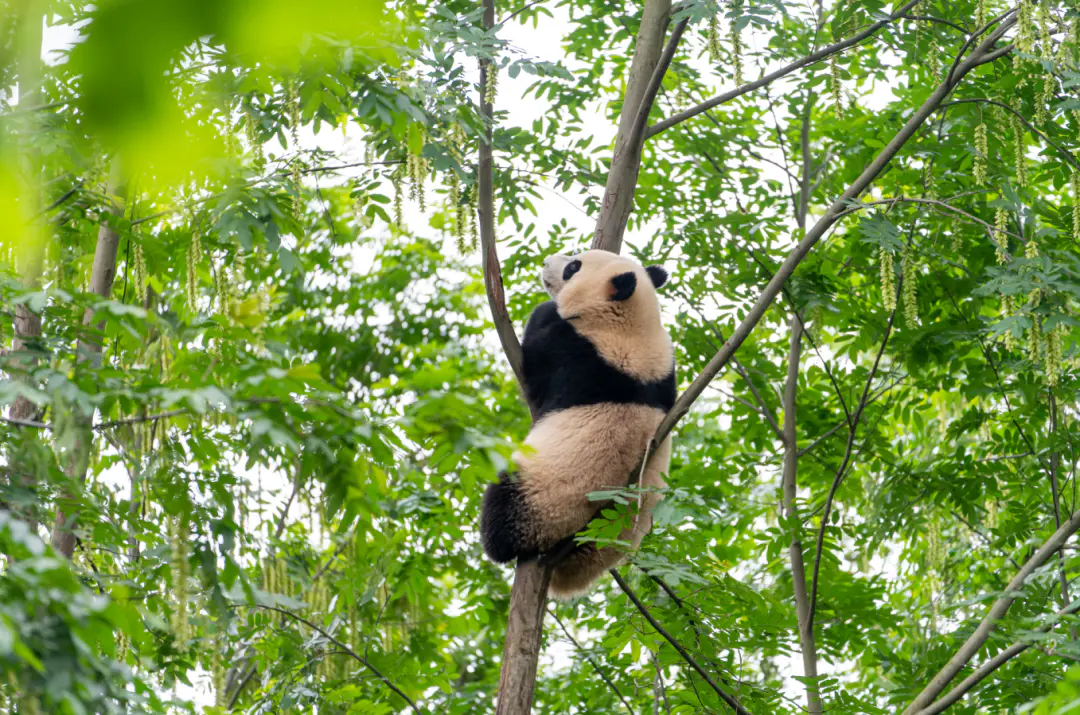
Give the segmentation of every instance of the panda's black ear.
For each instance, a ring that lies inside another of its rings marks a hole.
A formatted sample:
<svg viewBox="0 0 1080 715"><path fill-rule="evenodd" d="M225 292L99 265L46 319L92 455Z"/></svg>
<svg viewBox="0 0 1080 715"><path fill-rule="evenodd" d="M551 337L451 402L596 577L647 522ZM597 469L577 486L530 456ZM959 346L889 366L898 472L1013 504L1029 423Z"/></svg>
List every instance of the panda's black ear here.
<svg viewBox="0 0 1080 715"><path fill-rule="evenodd" d="M655 288L659 288L664 285L665 285L669 277L667 270L663 266L657 265L647 266L645 270L650 277Z"/></svg>
<svg viewBox="0 0 1080 715"><path fill-rule="evenodd" d="M630 298L634 293L636 289L637 279L636 275L631 271L613 277L611 280L613 291L611 296L611 300L616 301L624 301Z"/></svg>

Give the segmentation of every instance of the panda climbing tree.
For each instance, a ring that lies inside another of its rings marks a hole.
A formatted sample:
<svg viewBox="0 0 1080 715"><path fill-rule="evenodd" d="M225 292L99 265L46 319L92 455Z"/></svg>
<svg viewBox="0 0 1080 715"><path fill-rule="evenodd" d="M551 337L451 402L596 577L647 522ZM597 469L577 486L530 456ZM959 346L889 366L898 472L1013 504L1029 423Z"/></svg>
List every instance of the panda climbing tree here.
<svg viewBox="0 0 1080 715"><path fill-rule="evenodd" d="M600 557L610 549L589 552L589 543L566 544L566 531L580 527L587 510L579 508L582 490L608 483L611 472L625 472L618 484L635 484L635 471L642 467L645 486L662 484L652 469L670 459L669 433L716 376L731 362L750 388L784 448L782 511L786 518L796 516L798 450L795 409L803 342L811 338L789 281L814 248L842 218L865 207L912 202L957 211L937 198L932 160L925 166L920 197L865 202L862 198L908 142L923 133L932 117L950 105L980 100L949 100L970 74L1021 49L1034 49L1034 3L1025 1L992 18L986 0L979 0L972 31L953 25L969 35L944 73L936 37L931 42L928 90L877 147L860 172L847 178L823 204L825 209L813 220L809 212L829 156L815 168L808 139L816 93L812 88L804 94L800 172L789 172L796 238L781 263L763 269L769 277L732 332L676 400L651 402L653 382L620 370L585 330L574 330L574 311L561 305L559 284L545 282L555 301L536 310L525 330L525 358L507 316L495 244L490 122L479 152L480 218L485 277L491 309L503 347L529 402L535 425L525 443L530 454L515 456L516 476L504 473L485 495L482 531L486 551L496 562L518 558L496 707L499 715L526 714L531 708L547 591L562 597L588 586L600 565L615 565L620 556ZM845 117L837 55L903 20L914 20L919 0L894 3L891 11L858 25L843 2L833 7L833 43L814 43L805 57L770 71L754 82L743 81L739 28L747 26L743 3L733 3L731 40L735 54L735 90L654 120L654 103L689 22L698 16L663 0L647 0L643 8L603 197L598 205L593 250L618 254L633 206L647 140L686 121L709 111L826 59L832 72L830 87L837 118ZM869 227L866 233L881 245L881 299L888 313L882 340L856 405L845 408L848 443L825 500L809 574L797 529L791 538L790 550L807 711L824 713L824 690L819 679L815 628L824 540L835 496L851 464L854 444L902 301L905 322L917 323L915 278L909 248L904 249L901 282L896 286L892 256L895 247ZM782 292L792 311L782 429L773 418L735 354ZM567 384L567 391L576 395L562 411L548 408L544 391L531 384L535 338L545 335L546 316L580 348L551 355L555 368L588 375L590 361L600 356L598 371L631 378L604 395L600 377ZM574 470L575 461L590 465L595 445L573 456L557 447L580 444L564 435L606 431L610 416L626 404L643 414L667 407L635 468L624 470L640 440L636 419L626 419L626 439L612 441L613 455L587 476ZM964 695L979 679L963 681L937 701L951 681L974 656L1013 599L1005 596L994 603L977 631L911 701L904 713L939 712ZM749 713L733 683L711 671L665 630L614 567L612 577L649 623L734 713ZM1016 588L1080 527L1080 515L1063 522L1054 482L1056 530L1009 585ZM1026 184L1023 133L1033 125L1005 103L987 100L1011 113L1019 183ZM988 154L985 125L976 128L975 178L984 184ZM1053 16L1043 7L1040 46L1045 58L1053 55ZM563 430L560 423L574 424L574 409L593 405L596 423ZM1008 227L1007 213L999 208L994 225L982 220L1000 247ZM1036 99L1043 120L1056 81L1048 74ZM710 11L709 52L714 61L718 53L716 7ZM592 253L553 259L568 266L571 281L577 265L586 266ZM480 59L482 87L493 86L495 67L489 59ZM632 521L625 533L632 547L640 542L643 521ZM483 0L485 27L494 29L494 0ZM491 122L493 97L486 91L481 99L481 113ZM666 336L642 341L647 350L666 343ZM824 3L817 3L818 33L826 20ZM602 281L609 301L619 294L618 287ZM1068 602L1068 590L1062 569L1062 600ZM1038 355L1041 338L1035 336L1031 353ZM580 568L585 555L592 561L587 571ZM1061 352L1054 337L1046 349ZM717 173L723 168L702 152ZM1068 154L1068 161L1079 171L1080 162ZM671 588L652 576L679 603ZM1017 32L1014 45L1005 35ZM746 247L755 263L762 260ZM1048 363L1051 374L1061 367Z"/></svg>

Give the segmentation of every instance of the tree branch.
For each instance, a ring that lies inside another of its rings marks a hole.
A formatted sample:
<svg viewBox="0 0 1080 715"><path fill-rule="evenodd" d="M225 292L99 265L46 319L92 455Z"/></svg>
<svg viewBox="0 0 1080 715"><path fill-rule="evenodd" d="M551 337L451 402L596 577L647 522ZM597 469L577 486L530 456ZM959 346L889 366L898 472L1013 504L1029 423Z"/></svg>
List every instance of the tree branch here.
<svg viewBox="0 0 1080 715"><path fill-rule="evenodd" d="M488 102L486 89L492 61L481 57L480 62L479 107L485 131L479 142L478 169L478 216L484 283L492 318L504 353L522 389L522 395L532 414L534 406L529 404L524 389L521 345L506 307L504 287L497 253L495 227L492 144L493 136L493 105ZM489 32L494 24L494 0L484 0L483 24Z"/></svg>
<svg viewBox="0 0 1080 715"><path fill-rule="evenodd" d="M1017 655L1031 647L1032 643L1019 640L987 661L939 700L918 713L918 715L936 715L955 703L979 683L1000 667ZM1074 613L1080 608L1080 598L1054 614L1058 617ZM1056 625L1056 621L1035 629L1033 633L1047 633Z"/></svg>
<svg viewBox="0 0 1080 715"><path fill-rule="evenodd" d="M290 611L276 607L260 604L253 604L257 607L275 612L292 619L319 633L343 653L350 656L360 663L395 693L408 703L413 710L418 713L425 713L415 702L365 658L354 651L347 645L343 643L314 623Z"/></svg>
<svg viewBox="0 0 1080 715"><path fill-rule="evenodd" d="M803 67L819 62L856 44L873 35L886 26L894 22L918 4L919 0L909 0L888 17L872 24L864 30L849 38L825 47L760 78L754 82L750 82L677 114L650 127L646 134L646 138L650 138L673 126L693 117L707 110L765 86Z"/></svg>
<svg viewBox="0 0 1080 715"><path fill-rule="evenodd" d="M812 715L820 715L823 711L817 684L817 652L807 591L802 542L800 537L801 525L796 504L798 455L797 442L797 397L801 350L802 322L794 312L791 321L787 379L784 392L784 439L785 447L782 488L784 515L792 531L789 553L799 635L801 647L807 699L808 711Z"/></svg>
<svg viewBox="0 0 1080 715"><path fill-rule="evenodd" d="M580 651L589 664L590 664L600 677L616 695L622 703L628 712L634 715L634 711L614 682L610 678L607 674L579 642L574 637L569 631L565 625L554 611L549 609L549 611L560 628L576 649Z"/></svg>
<svg viewBox="0 0 1080 715"><path fill-rule="evenodd" d="M810 592L810 598L808 612L808 627L812 630L815 616L821 563L824 547L824 538L836 492L843 480L850 463L857 429L868 402L871 387L891 334L897 310L895 306L890 314L885 330L884 336L865 384L861 399L853 415L844 456L831 485L825 503L817 538Z"/></svg>
<svg viewBox="0 0 1080 715"><path fill-rule="evenodd" d="M813 247L837 221L849 203L860 195L884 169L891 160L948 96L963 77L976 66L975 61L980 57L977 53L968 61L960 65L954 78L941 83L865 170L829 208L792 250L761 293L755 303L729 339L709 362L701 373L678 399L661 423L653 440L653 446L658 445L685 414L711 381L727 363L752 331L783 287L786 281Z"/></svg>
<svg viewBox="0 0 1080 715"><path fill-rule="evenodd" d="M600 211L595 229L592 247L618 253L633 204L648 118L661 84L689 20L684 18L675 27L659 59L652 59L659 49L670 8L670 0L648 0L645 4L641 27L631 68L631 74L620 119L620 125ZM649 78L639 96L634 82L650 68Z"/></svg>
<svg viewBox="0 0 1080 715"><path fill-rule="evenodd" d="M674 639L652 615L633 590L616 569L612 568L609 571L623 592L627 595L634 605L656 631L672 645L683 659L700 675L719 697L739 715L751 715L748 711L731 695L721 688L701 665L687 652L685 648Z"/></svg>
<svg viewBox="0 0 1080 715"><path fill-rule="evenodd" d="M1037 569L1046 563L1080 527L1080 511L1053 533L1019 571L1007 586L1003 594L991 606L981 623L947 663L903 712L903 715L913 715L927 708L949 683L968 663L978 652L986 642L999 621L1003 618L1012 604L1019 596L1027 578Z"/></svg>

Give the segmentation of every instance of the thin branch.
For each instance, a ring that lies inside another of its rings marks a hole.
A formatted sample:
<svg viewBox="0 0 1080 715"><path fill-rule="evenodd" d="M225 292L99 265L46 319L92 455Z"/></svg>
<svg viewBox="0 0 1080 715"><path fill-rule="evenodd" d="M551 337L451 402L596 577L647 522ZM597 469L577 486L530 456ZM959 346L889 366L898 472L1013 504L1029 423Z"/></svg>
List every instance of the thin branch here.
<svg viewBox="0 0 1080 715"><path fill-rule="evenodd" d="M1024 115L1005 103L985 98L965 98L951 101L942 105L942 109L955 105L975 103L992 105L1004 109L1018 118L1028 129L1032 133L1036 135L1059 152L1074 169L1080 170L1080 161L1067 149L1055 141L1037 127Z"/></svg>
<svg viewBox="0 0 1080 715"><path fill-rule="evenodd" d="M981 57L977 54L960 65L953 79L941 83L872 162L814 225L790 253L726 343L709 362L701 373L679 398L660 424L654 437L654 445L660 444L679 420L689 411L690 407L750 334L781 290L789 277L813 247L836 222L848 203L858 197L884 169L898 152L936 110L968 72L976 66L975 61Z"/></svg>
<svg viewBox="0 0 1080 715"><path fill-rule="evenodd" d="M864 30L849 38L825 47L760 78L704 102L651 126L646 133L646 138L650 138L673 126L726 102L765 86L803 67L819 62L856 44L873 35L886 26L894 22L918 4L919 0L909 0L904 5L888 17L870 25Z"/></svg>
<svg viewBox="0 0 1080 715"><path fill-rule="evenodd" d="M948 77L952 76L967 50L974 42L994 25L1004 20L1011 15L1016 12L1016 9L1011 9L994 18L981 28L972 33L956 56L949 72Z"/></svg>
<svg viewBox="0 0 1080 715"><path fill-rule="evenodd" d="M816 610L821 561L824 549L824 538L836 492L844 479L847 469L851 462L853 447L858 426L867 405L871 387L891 334L897 309L894 305L887 323L884 336L865 384L860 402L854 413L842 462L835 475L826 499L817 538L810 592L810 598L808 614L808 626L812 631Z"/></svg>
<svg viewBox="0 0 1080 715"><path fill-rule="evenodd" d="M533 0L533 1L514 11L496 24L494 29L497 29L505 24L518 15L538 4L546 0Z"/></svg>
<svg viewBox="0 0 1080 715"><path fill-rule="evenodd" d="M913 715L926 709L960 671L965 667L987 641L997 624L1005 615L1014 601L1021 595L1027 578L1037 569L1046 563L1080 527L1080 511L1051 535L1030 558L1006 587L1005 591L991 606L980 624L949 661L931 680L923 690L904 711L902 715Z"/></svg>
<svg viewBox="0 0 1080 715"><path fill-rule="evenodd" d="M905 14L902 19L917 21L921 21L941 24L954 29L966 35L968 34L968 30L962 26L958 24L938 17L921 15Z"/></svg>
<svg viewBox="0 0 1080 715"><path fill-rule="evenodd" d="M576 649L580 651L584 657L594 669L601 678L618 697L628 712L634 715L634 711L621 692L616 685L588 652L575 638L570 632L554 610L548 609L554 619L560 628Z"/></svg>
<svg viewBox="0 0 1080 715"><path fill-rule="evenodd" d="M646 606L641 602L637 595L615 568L609 570L615 581L653 628L672 645L683 659L700 675L719 697L739 715L751 715L748 711L731 695L721 688L703 667L687 652L685 648L674 639L653 616Z"/></svg>
<svg viewBox="0 0 1080 715"><path fill-rule="evenodd" d="M365 658L358 654L349 647L312 622L290 611L276 607L260 604L253 604L257 607L276 612L303 624L309 628L319 633L343 653L353 658L370 671L395 693L407 702L412 709L419 714L425 712L407 695Z"/></svg>
<svg viewBox="0 0 1080 715"><path fill-rule="evenodd" d="M802 542L800 537L801 525L796 504L798 459L797 440L797 398L801 351L802 324L797 314L793 312L790 329L790 341L787 378L784 391L784 433L785 451L783 463L782 489L784 515L792 531L789 555L803 665L808 711L812 715L820 715L823 711L817 683L817 651L807 591Z"/></svg>
<svg viewBox="0 0 1080 715"><path fill-rule="evenodd" d="M488 100L486 89L491 65L491 60L480 58L480 112L484 125L484 134L479 143L478 156L478 217L484 282L492 319L504 353L522 389L522 395L532 414L535 408L527 400L524 383L522 348L507 310L501 270L496 247L496 220L494 211L493 156L493 106ZM490 31L494 20L494 0L484 0L484 27Z"/></svg>
<svg viewBox="0 0 1080 715"><path fill-rule="evenodd" d="M964 217L973 222L981 225L990 232L1003 233L1022 241L1026 239L1020 234L1008 231L1000 231L992 224L976 216L954 206L944 200L908 197L901 196L892 198L861 202L847 208L842 215L846 215L872 207L886 205L891 206L901 203L921 204L944 209Z"/></svg>

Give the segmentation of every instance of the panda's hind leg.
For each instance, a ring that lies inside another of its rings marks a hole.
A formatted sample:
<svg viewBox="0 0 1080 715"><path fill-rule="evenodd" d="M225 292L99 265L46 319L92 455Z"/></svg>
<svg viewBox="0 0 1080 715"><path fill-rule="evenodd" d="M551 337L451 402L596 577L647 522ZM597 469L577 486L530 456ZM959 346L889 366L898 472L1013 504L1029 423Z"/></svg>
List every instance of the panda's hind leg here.
<svg viewBox="0 0 1080 715"><path fill-rule="evenodd" d="M527 560L538 557L539 549L532 532L528 506L519 482L513 481L507 472L500 472L499 481L488 486L483 499L481 521L481 537L485 553L496 563L506 563L516 559Z"/></svg>

